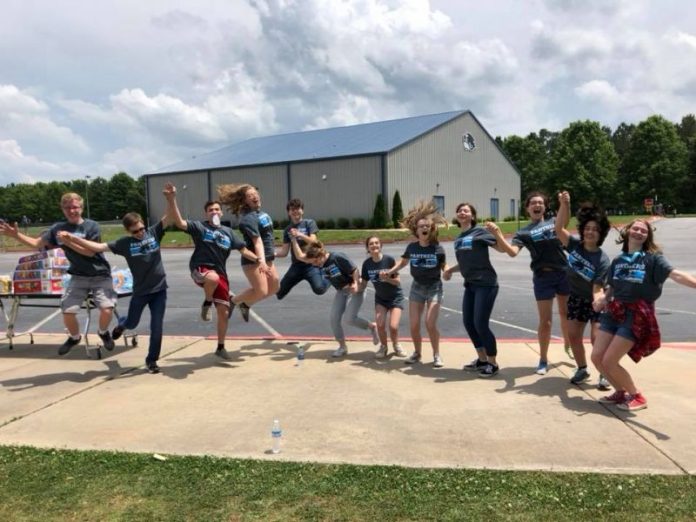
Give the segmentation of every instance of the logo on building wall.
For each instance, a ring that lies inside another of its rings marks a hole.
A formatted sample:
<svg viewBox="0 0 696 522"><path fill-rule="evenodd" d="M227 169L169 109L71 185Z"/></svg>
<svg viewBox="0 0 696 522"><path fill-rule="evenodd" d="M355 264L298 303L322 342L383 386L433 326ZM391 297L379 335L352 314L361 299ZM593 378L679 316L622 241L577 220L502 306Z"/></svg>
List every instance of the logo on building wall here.
<svg viewBox="0 0 696 522"><path fill-rule="evenodd" d="M462 142L463 148L467 151L473 151L476 147L475 138L468 132L462 135Z"/></svg>

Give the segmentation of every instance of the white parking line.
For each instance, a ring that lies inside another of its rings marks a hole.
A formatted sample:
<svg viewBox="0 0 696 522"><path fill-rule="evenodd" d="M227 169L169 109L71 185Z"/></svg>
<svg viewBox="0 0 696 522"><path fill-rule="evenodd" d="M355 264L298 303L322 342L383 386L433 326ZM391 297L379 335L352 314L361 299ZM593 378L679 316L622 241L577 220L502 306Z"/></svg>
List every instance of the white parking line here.
<svg viewBox="0 0 696 522"><path fill-rule="evenodd" d="M656 310L660 311L664 311L672 313L678 313L690 315L696 315L696 312L682 310L672 309L668 308L656 307Z"/></svg>
<svg viewBox="0 0 696 522"><path fill-rule="evenodd" d="M264 320L252 309L250 309L250 315L268 332L273 336L277 338L284 337L273 328Z"/></svg>

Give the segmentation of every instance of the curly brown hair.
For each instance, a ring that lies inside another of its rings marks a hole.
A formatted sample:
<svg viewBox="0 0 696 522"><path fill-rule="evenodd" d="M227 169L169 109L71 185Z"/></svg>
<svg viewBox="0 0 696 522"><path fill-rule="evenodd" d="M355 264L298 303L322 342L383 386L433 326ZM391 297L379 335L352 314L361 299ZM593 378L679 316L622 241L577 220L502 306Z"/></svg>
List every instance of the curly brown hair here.
<svg viewBox="0 0 696 522"><path fill-rule="evenodd" d="M242 184L230 184L220 185L217 187L217 191L220 202L228 208L233 214L238 215L247 208L246 203L246 193L251 189L256 189L253 185L246 183Z"/></svg>
<svg viewBox="0 0 696 522"><path fill-rule="evenodd" d="M439 212L438 208L432 201L428 202L420 200L415 207L411 208L401 221L400 224L402 228L408 228L417 239L417 222L424 219L430 222L430 229L429 240L431 244L438 244L438 224L448 225L447 221Z"/></svg>
<svg viewBox="0 0 696 522"><path fill-rule="evenodd" d="M316 259L328 254L328 251L324 247L323 243L319 240L310 242L305 246L304 253L307 259Z"/></svg>

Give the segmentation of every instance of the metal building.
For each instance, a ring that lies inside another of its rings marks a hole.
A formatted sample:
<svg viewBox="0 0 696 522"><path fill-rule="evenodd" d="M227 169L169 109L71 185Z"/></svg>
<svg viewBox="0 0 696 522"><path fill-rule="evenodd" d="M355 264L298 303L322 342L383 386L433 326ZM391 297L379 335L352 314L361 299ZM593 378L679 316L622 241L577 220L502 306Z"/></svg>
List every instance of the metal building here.
<svg viewBox="0 0 696 522"><path fill-rule="evenodd" d="M453 218L457 204L465 200L475 205L480 219L491 216L500 219L517 214L520 195L520 174L470 110L451 112L335 128L254 138L170 166L146 175L149 216L161 216L167 206L161 194L165 182L170 181L177 185L179 206L184 217L201 218L205 201L215 198L217 185L248 182L259 188L264 210L279 221L286 218L285 205L288 199L296 197L304 201L307 216L316 219L371 218L378 193L382 194L390 213L395 190L399 190L404 211L421 199L435 201L448 219Z"/></svg>

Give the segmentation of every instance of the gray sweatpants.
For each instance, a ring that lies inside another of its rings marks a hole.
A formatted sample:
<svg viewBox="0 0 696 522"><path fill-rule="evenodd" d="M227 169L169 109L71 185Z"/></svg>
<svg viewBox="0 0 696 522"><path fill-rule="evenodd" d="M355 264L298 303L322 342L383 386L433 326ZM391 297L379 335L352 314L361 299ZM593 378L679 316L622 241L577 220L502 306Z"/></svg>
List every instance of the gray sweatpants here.
<svg viewBox="0 0 696 522"><path fill-rule="evenodd" d="M346 314L348 324L365 330L369 330L369 322L358 315L359 311L364 299L364 292L360 292L352 294L346 289L337 290L332 304L331 313L331 326L335 339L340 342L345 341L345 336L342 325L342 318Z"/></svg>

